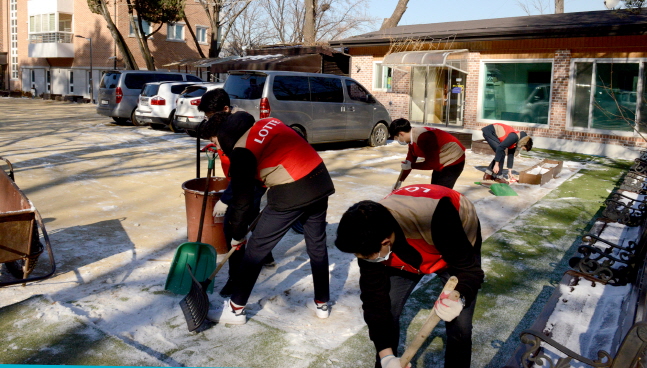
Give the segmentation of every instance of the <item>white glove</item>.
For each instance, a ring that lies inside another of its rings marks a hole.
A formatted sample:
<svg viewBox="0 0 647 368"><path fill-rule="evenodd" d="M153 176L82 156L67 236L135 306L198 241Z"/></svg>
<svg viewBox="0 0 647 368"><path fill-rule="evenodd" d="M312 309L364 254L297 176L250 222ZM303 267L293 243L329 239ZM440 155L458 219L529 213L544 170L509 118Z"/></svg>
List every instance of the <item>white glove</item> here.
<svg viewBox="0 0 647 368"><path fill-rule="evenodd" d="M380 360L381 366L383 368L401 368L400 358L393 355L387 355ZM411 367L411 366L410 362L407 366L407 367Z"/></svg>
<svg viewBox="0 0 647 368"><path fill-rule="evenodd" d="M241 249L239 248L247 243L247 238L241 238L243 239L239 240L232 239L231 244L231 246L236 248L239 249Z"/></svg>
<svg viewBox="0 0 647 368"><path fill-rule="evenodd" d="M401 165L401 169L407 171L412 169L411 162L407 160L404 160Z"/></svg>
<svg viewBox="0 0 647 368"><path fill-rule="evenodd" d="M223 217L225 214L228 207L228 205L219 200L215 205L214 207L213 214L214 217Z"/></svg>
<svg viewBox="0 0 647 368"><path fill-rule="evenodd" d="M443 320L449 322L455 319L461 312L463 308L463 304L460 299L455 301L448 298L450 294L442 292L440 298L435 302L434 309L437 315Z"/></svg>

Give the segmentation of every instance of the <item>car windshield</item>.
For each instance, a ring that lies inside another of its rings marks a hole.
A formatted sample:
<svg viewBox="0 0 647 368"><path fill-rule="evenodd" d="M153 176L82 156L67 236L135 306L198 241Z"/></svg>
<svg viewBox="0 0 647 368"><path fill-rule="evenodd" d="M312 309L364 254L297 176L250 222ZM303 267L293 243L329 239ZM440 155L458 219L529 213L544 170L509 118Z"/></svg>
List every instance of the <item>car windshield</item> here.
<svg viewBox="0 0 647 368"><path fill-rule="evenodd" d="M121 73L119 72L108 72L104 73L100 82L100 88L114 88L116 87L118 82L121 75Z"/></svg>
<svg viewBox="0 0 647 368"><path fill-rule="evenodd" d="M206 94L206 89L205 87L197 86L191 86L186 89L186 90L180 97L184 98L188 98L201 97L205 92Z"/></svg>
<svg viewBox="0 0 647 368"><path fill-rule="evenodd" d="M241 99L261 99L267 75L249 74L232 74L227 79L224 86L225 91L229 94L230 98Z"/></svg>

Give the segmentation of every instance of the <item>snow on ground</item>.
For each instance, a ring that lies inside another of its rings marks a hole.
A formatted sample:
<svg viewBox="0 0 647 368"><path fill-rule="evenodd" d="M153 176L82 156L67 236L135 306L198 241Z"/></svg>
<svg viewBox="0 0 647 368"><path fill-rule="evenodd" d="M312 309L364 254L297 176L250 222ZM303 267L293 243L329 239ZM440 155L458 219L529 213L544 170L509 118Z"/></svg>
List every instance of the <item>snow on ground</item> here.
<svg viewBox="0 0 647 368"><path fill-rule="evenodd" d="M39 294L85 318L102 331L146 352L165 365L208 366L342 366L339 359L332 357L319 364L322 352L335 350L357 338L367 345L357 282L359 274L355 256L337 251L333 244L338 221L345 210L355 202L366 199L379 200L388 194L396 180L407 149L395 143L376 148L358 147L324 149L319 152L333 177L336 193L330 197L327 228L331 279L332 314L328 320L318 320L305 304L312 296L312 281L303 236L290 231L273 251L277 266L263 270L250 298L248 308L250 320L245 326L214 326L198 335L188 333L178 303L182 297L162 290L175 247L186 239L185 207L179 184L195 176L195 140L186 136L144 128L114 126L102 118L44 121L38 129L22 123L24 112L17 110L4 138L0 138L3 156L10 159L16 169L16 180L44 217L52 241L59 271L55 277L32 285L0 288L0 308ZM455 188L473 201L480 217L484 239L489 237L565 181L575 176L584 164L565 162L560 176L543 186L519 184L513 185L519 197L495 197L486 188L476 185L492 157L474 154L468 150L465 170ZM523 155L515 159L516 172L536 165L542 159ZM429 172L414 171L403 185L431 182ZM227 267L214 280L216 291L225 284ZM216 292L210 296L212 305L219 305L223 300ZM258 336L275 336L270 340L263 340Z"/></svg>

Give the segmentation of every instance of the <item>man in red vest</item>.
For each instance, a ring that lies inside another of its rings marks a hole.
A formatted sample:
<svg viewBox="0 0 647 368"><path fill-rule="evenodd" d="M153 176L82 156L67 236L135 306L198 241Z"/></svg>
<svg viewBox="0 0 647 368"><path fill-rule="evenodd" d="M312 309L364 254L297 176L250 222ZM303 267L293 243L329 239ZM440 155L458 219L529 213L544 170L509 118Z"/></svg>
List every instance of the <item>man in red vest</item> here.
<svg viewBox="0 0 647 368"><path fill-rule="evenodd" d="M529 151L532 149L533 143L532 139L523 131L519 131L507 125L499 123L495 123L482 128L483 136L495 153L494 159L486 170L483 180L494 180L500 183L509 183L503 176L503 166L505 159L505 150L508 149L508 157L507 161L508 175L510 182L516 182L519 180L513 175L512 170L514 162L514 155L517 148L523 149Z"/></svg>
<svg viewBox="0 0 647 368"><path fill-rule="evenodd" d="M224 225L230 227L233 239L232 246L240 246L246 242L247 229L254 217L252 212L255 184L261 181L267 188L267 204L248 242L235 280L231 299L225 301L222 308L210 311L207 318L213 321L232 324L246 324L245 307L260 272L264 260L295 221L301 220L303 224L305 241L313 276L314 298L307 304L319 318L327 318L329 314L329 268L326 241L326 216L329 196L334 193L334 186L324 163L313 147L295 131L277 119L267 118L255 122L254 117L245 112L238 112L220 120L217 114L208 121L206 131L216 132L211 138L230 159L230 181L232 196L228 209L233 213Z"/></svg>
<svg viewBox="0 0 647 368"><path fill-rule="evenodd" d="M402 145L408 144L408 152L406 158L401 167L404 171L401 179L402 183L413 169L422 170L433 170L430 183L440 185L452 189L463 170L465 163L465 148L456 137L442 130L431 127L420 127L412 128L408 120L401 118L393 121L389 128L390 135ZM416 162L418 157L424 158L424 162Z"/></svg>
<svg viewBox="0 0 647 368"><path fill-rule="evenodd" d="M379 202L365 200L357 203L347 210L339 222L335 244L341 251L357 255L360 274L359 285L365 320L368 326L369 336L376 348L376 368L400 368L400 360L396 357L400 339L400 315L408 298L424 274L436 273L444 283L452 276L456 276L459 282L455 289L462 296L457 302L442 294L434 306L436 314L446 322L447 340L445 355L445 368L463 368L470 367L472 322L477 293L484 279L484 273L481 267L481 232L479 220L473 205L468 199L456 191L437 185L422 184L407 186L395 191Z"/></svg>

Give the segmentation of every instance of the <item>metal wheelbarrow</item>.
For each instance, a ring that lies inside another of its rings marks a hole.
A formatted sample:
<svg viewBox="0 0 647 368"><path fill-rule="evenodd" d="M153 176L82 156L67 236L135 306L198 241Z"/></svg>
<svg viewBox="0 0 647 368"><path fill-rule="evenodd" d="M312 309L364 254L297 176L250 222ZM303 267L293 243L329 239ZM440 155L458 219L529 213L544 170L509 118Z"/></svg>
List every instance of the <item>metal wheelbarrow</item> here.
<svg viewBox="0 0 647 368"><path fill-rule="evenodd" d="M53 275L56 269L52 248L40 214L31 202L14 182L13 166L7 159L0 157L9 167L9 175L4 170L0 170L0 261L15 279L10 281L0 281L0 287L16 284L31 282L45 279ZM36 265L39 257L46 248L49 256L50 270L46 275L29 277ZM45 246L40 242L38 227L42 233Z"/></svg>

